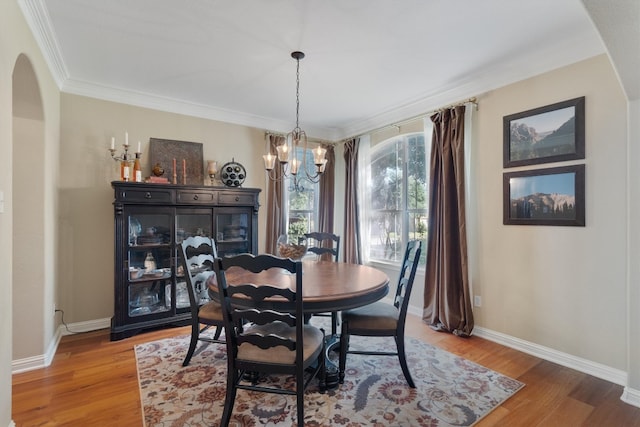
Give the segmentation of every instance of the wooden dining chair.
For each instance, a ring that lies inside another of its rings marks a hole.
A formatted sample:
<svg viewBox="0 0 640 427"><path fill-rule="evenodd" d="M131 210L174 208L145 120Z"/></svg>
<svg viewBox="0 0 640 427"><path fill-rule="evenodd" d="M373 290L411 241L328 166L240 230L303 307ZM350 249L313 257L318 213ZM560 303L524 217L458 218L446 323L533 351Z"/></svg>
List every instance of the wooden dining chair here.
<svg viewBox="0 0 640 427"><path fill-rule="evenodd" d="M308 245L307 252L311 252L317 255L322 260L332 260L337 262L339 260L340 236L331 233L319 232L310 232L302 235L299 239L299 244L306 240Z"/></svg>
<svg viewBox="0 0 640 427"><path fill-rule="evenodd" d="M342 312L342 325L340 339L339 372L339 382L344 383L345 370L347 354L398 356L401 368L406 380L411 388L415 388L415 384L410 374L406 361L404 337L406 318L410 296L422 248L422 241L414 241L407 242L393 304L380 301L361 307ZM390 352L367 350L349 350L350 335L384 337L393 337L396 345L396 352Z"/></svg>
<svg viewBox="0 0 640 427"><path fill-rule="evenodd" d="M227 387L221 426L228 426L238 389L280 394L295 395L297 403L297 426L304 426L304 392L313 379L319 377L323 389L325 366L325 339L323 331L304 322L302 293L303 279L301 262L269 255L242 254L235 256L215 259L214 269L216 273L223 311L227 344ZM295 275L295 289L273 286L256 274L270 270L282 275L284 270ZM283 374L295 377L295 390L267 383L270 375L257 382L258 374ZM233 277L241 276L237 279L230 279L226 272L233 267ZM312 372L305 381L305 372L308 368ZM275 299L278 305L269 302Z"/></svg>
<svg viewBox="0 0 640 427"><path fill-rule="evenodd" d="M198 341L213 343L226 343L219 338L224 328L221 305L218 301L208 300L208 281L215 278L215 273L213 269L214 260L217 254L215 243L210 237L196 236L183 240L181 244L181 265L186 282L186 286L191 314L191 337L188 351L183 362L183 367L188 365L195 351ZM217 327L212 337L203 333L213 326Z"/></svg>
<svg viewBox="0 0 640 427"><path fill-rule="evenodd" d="M335 262L339 262L340 236L331 233L321 232L312 232L303 234L299 239L299 244L306 240L308 245L307 252L311 252L317 255L320 260L330 260ZM339 312L332 312L330 313L317 313L313 316L331 317L331 325L332 335L336 336L339 319ZM312 246L308 246L310 242Z"/></svg>

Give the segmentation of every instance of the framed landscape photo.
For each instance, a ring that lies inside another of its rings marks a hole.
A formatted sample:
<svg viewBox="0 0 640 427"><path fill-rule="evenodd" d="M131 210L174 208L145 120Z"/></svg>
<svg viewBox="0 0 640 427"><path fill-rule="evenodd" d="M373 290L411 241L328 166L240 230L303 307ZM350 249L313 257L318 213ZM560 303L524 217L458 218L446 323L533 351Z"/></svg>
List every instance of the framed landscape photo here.
<svg viewBox="0 0 640 427"><path fill-rule="evenodd" d="M503 224L510 225L585 226L585 164L559 167L503 173Z"/></svg>
<svg viewBox="0 0 640 427"><path fill-rule="evenodd" d="M570 160L585 159L585 96L502 117L503 119L503 164L505 168L512 167Z"/></svg>

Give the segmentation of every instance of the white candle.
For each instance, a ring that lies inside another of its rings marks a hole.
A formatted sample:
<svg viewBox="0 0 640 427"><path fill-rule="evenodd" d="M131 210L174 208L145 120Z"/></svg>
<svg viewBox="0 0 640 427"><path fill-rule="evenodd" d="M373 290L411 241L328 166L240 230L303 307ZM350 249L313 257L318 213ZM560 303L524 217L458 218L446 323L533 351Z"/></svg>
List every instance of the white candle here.
<svg viewBox="0 0 640 427"><path fill-rule="evenodd" d="M137 152L140 153L141 153L141 143L142 142L138 141L138 145Z"/></svg>
<svg viewBox="0 0 640 427"><path fill-rule="evenodd" d="M128 132L125 132L125 146L128 146L129 145L128 138Z"/></svg>
<svg viewBox="0 0 640 427"><path fill-rule="evenodd" d="M113 150L115 149L115 137L112 137L111 140L111 144L110 149Z"/></svg>

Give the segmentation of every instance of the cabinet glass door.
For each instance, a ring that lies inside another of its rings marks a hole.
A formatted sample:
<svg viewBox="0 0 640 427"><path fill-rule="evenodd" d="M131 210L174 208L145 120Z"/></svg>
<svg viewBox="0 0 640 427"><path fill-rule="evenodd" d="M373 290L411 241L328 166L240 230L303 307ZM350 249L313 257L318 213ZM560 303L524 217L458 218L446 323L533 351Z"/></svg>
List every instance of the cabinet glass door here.
<svg viewBox="0 0 640 427"><path fill-rule="evenodd" d="M217 246L219 256L229 256L251 252L251 238L252 232L250 218L250 210L242 211L238 209L231 211L223 209L216 210L216 235L215 239Z"/></svg>
<svg viewBox="0 0 640 427"><path fill-rule="evenodd" d="M211 230L212 222L212 214L211 209L203 209L201 210L193 209L187 210L179 210L176 216L176 244L180 244L186 238L194 236L201 236L212 237Z"/></svg>
<svg viewBox="0 0 640 427"><path fill-rule="evenodd" d="M129 317L135 317L167 312L171 310L172 284L172 252L171 225L172 215L140 210L130 214L127 218L128 226L128 238L126 266L128 270L124 282L127 288L128 308Z"/></svg>

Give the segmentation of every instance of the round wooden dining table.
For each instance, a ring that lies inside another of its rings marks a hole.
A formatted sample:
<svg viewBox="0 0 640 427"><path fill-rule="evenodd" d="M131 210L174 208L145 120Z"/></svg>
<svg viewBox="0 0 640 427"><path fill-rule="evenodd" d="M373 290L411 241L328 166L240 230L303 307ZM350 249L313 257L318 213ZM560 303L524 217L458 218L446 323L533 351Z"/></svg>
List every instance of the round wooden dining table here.
<svg viewBox="0 0 640 427"><path fill-rule="evenodd" d="M303 261L303 307L305 314L310 314L326 312L336 312L369 304L384 298L389 292L389 277L383 272L370 266L328 261ZM272 269L258 273L252 273L245 270L233 267L225 272L228 283L243 283L268 284L276 286L288 287L295 291L295 275L280 269ZM327 356L326 388L335 388L338 384L337 369ZM335 349L338 343L338 337L330 336L327 342L327 354ZM209 283L210 293L213 299L217 299L217 284ZM268 307L278 310L279 306L278 299L269 300Z"/></svg>

